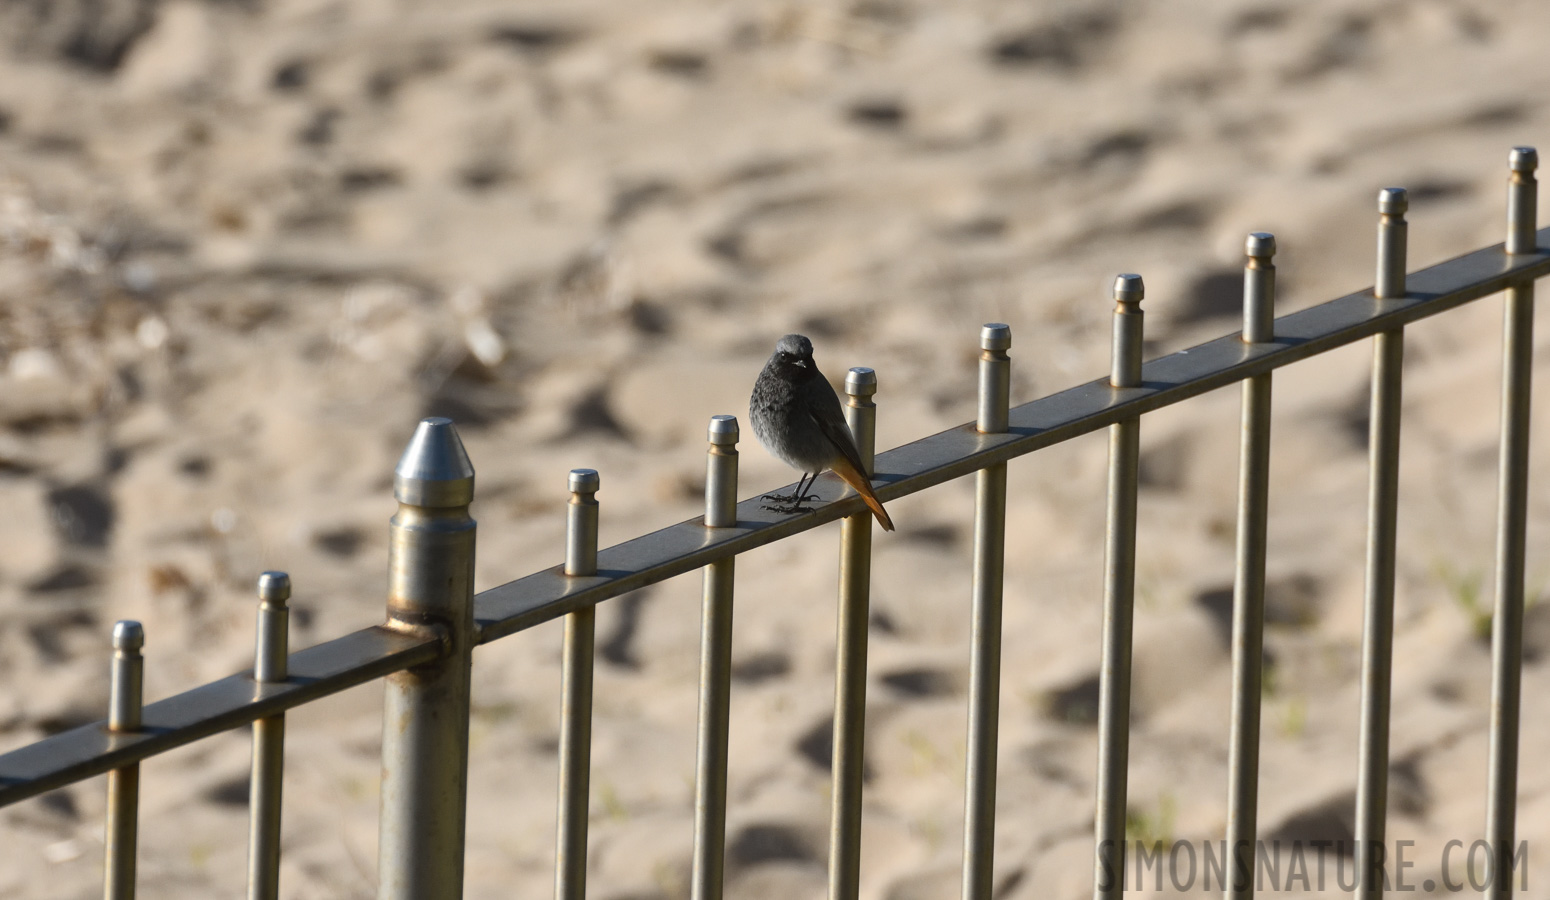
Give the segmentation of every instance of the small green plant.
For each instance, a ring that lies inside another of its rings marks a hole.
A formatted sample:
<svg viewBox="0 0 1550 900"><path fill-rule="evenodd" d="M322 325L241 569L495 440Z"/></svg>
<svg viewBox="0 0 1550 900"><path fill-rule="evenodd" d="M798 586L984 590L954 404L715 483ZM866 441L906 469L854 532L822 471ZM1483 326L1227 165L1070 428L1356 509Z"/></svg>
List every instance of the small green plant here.
<svg viewBox="0 0 1550 900"><path fill-rule="evenodd" d="M1154 611L1161 608L1161 596L1159 588L1159 579L1155 578L1149 571L1140 571L1137 577L1134 595L1137 606L1143 610Z"/></svg>
<svg viewBox="0 0 1550 900"><path fill-rule="evenodd" d="M1176 815L1176 801L1171 791L1164 791L1159 795L1156 812L1134 806L1126 811L1126 839L1131 842L1139 842L1151 846L1159 842L1165 845L1171 844L1173 840Z"/></svg>
<svg viewBox="0 0 1550 900"><path fill-rule="evenodd" d="M929 852L934 853L944 844L945 830L942 823L936 815L929 814L916 819L911 823L914 831L926 844Z"/></svg>
<svg viewBox="0 0 1550 900"><path fill-rule="evenodd" d="M511 700L499 700L491 703L483 703L474 705L472 712L473 716L493 724L507 722L516 716L521 710L519 704Z"/></svg>
<svg viewBox="0 0 1550 900"><path fill-rule="evenodd" d="M911 770L913 774L923 774L946 769L949 761L946 755L921 731L912 729L903 735L903 740L911 752Z"/></svg>
<svg viewBox="0 0 1550 900"><path fill-rule="evenodd" d="M1280 728L1284 736L1291 738L1301 737L1305 733L1307 722L1307 704L1306 699L1300 696L1294 696L1287 699L1280 711Z"/></svg>
<svg viewBox="0 0 1550 900"><path fill-rule="evenodd" d="M1434 572L1455 604L1467 616L1473 636L1483 640L1489 639L1492 627L1493 611L1482 598L1484 574L1478 567L1460 571L1444 559L1434 564Z"/></svg>
<svg viewBox="0 0 1550 900"><path fill-rule="evenodd" d="M362 801L374 795L378 789L378 781L359 776L346 778L342 787L347 798L353 801Z"/></svg>
<svg viewBox="0 0 1550 900"><path fill-rule="evenodd" d="M1265 659L1261 674L1261 688L1260 692L1263 699L1272 699L1277 695L1280 686L1279 667L1273 662Z"/></svg>
<svg viewBox="0 0 1550 900"><path fill-rule="evenodd" d="M610 781L600 781L597 786L597 794L598 800L602 807L604 816L609 819L622 822L628 818L628 811L621 800L615 787Z"/></svg>
<svg viewBox="0 0 1550 900"><path fill-rule="evenodd" d="M683 866L669 861L659 860L652 865L652 878L662 895L670 897L686 896L688 892L688 878Z"/></svg>
<svg viewBox="0 0 1550 900"><path fill-rule="evenodd" d="M197 868L204 868L209 862L213 854L213 848L210 844L197 843L190 847L188 852L190 863Z"/></svg>
<svg viewBox="0 0 1550 900"><path fill-rule="evenodd" d="M1545 572L1535 572L1526 580L1530 583L1526 586L1524 604L1525 611L1530 610L1546 599L1547 588L1550 588L1550 579Z"/></svg>

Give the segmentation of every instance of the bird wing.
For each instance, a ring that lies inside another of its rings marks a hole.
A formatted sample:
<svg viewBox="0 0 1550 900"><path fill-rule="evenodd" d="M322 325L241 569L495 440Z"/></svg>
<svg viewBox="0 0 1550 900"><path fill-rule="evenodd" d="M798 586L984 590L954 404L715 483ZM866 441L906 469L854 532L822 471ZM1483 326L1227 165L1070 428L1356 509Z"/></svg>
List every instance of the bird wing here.
<svg viewBox="0 0 1550 900"><path fill-rule="evenodd" d="M829 467L843 480L860 494L885 531L893 531L894 527L880 500L876 496L872 489L853 437L840 409L838 399L830 386L827 394L832 403L820 402L812 413L812 418L825 438L837 451L837 457ZM825 380L824 386L829 387Z"/></svg>
<svg viewBox="0 0 1550 900"><path fill-rule="evenodd" d="M814 404L810 414L821 432L834 449L856 468L864 471L859 452L855 444L853 435L844 419L842 409L837 398L830 387L827 399L831 401Z"/></svg>

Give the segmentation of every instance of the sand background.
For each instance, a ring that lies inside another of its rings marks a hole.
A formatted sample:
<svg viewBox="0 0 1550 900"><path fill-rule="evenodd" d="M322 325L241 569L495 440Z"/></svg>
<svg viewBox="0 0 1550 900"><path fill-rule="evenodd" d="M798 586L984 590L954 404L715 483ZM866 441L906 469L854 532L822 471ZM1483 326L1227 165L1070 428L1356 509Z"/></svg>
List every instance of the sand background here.
<svg viewBox="0 0 1550 900"><path fill-rule="evenodd" d="M1244 233L1276 233L1283 313L1370 285L1376 190L1409 186L1413 267L1502 240L1507 148L1550 144L1550 16L1537 0L1062 2L411 2L407 0L11 0L0 4L0 751L105 715L108 632L121 617L145 623L151 700L251 666L255 575L279 567L294 577L293 647L309 646L382 616L391 467L421 415L452 415L478 471L481 590L560 561L567 469L598 467L604 545L699 514L706 418L746 412L747 390L776 336L805 332L832 380L854 364L878 369L879 449L973 419L977 326L1011 323L1014 403L1080 383L1107 371L1110 281L1123 270L1146 276L1148 355L1176 351L1235 328ZM1489 646L1480 636L1491 597L1501 303L1495 297L1408 329L1389 836L1416 840L1411 884L1439 876L1442 842L1483 831ZM1361 344L1277 374L1261 819L1264 836L1348 839L1355 774L1369 349ZM1095 434L1012 464L996 870L1003 900L1088 897L1105 440ZM1130 802L1137 835L1216 840L1223 826L1238 392L1230 389L1145 419ZM959 895L972 488L967 480L891 504L900 531L876 540L863 897L915 900ZM823 895L837 534L832 527L743 556L738 567L728 884L732 898L811 898ZM607 603L600 611L590 896L626 900L685 897L690 847L699 578L690 576ZM467 897L550 895L560 628L554 623L477 651ZM298 899L373 896L381 689L369 686L301 709L290 717L282 894ZM210 739L144 766L140 890L154 899L239 896L245 868L247 733ZM0 812L0 897L99 896L103 786L99 779ZM1530 841L1530 896L1548 878L1550 638L1546 390L1536 394L1520 835ZM791 480L750 438L742 447L744 497Z"/></svg>

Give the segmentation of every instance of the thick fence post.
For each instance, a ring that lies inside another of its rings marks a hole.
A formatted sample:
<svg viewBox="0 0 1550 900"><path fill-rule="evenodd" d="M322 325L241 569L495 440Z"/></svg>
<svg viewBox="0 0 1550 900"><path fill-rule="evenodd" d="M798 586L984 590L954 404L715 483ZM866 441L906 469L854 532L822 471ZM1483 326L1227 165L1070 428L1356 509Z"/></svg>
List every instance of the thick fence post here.
<svg viewBox="0 0 1550 900"><path fill-rule="evenodd" d="M695 818L691 897L695 900L718 900L722 896L726 829L727 759L730 705L731 657L735 556L713 562L704 569L700 688L697 745ZM709 444L707 468L705 526L710 528L735 526L739 430L736 418L728 415L713 416L708 430Z"/></svg>
<svg viewBox="0 0 1550 900"><path fill-rule="evenodd" d="M966 793L963 887L964 900L991 900L994 890L994 846L995 840L1007 476L1007 463L989 465L976 473L976 507L973 552L971 653L965 783ZM1011 329L1005 324L993 323L982 326L976 430L983 434L1003 434L1008 430Z"/></svg>
<svg viewBox="0 0 1550 900"><path fill-rule="evenodd" d="M872 514L864 510L841 521L839 595L837 605L836 677L832 751L832 793L829 870L829 900L850 900L858 895L864 767L866 691L870 592ZM877 389L876 374L870 367L851 367L845 381L847 422L855 440L866 475L872 475L877 409L872 399Z"/></svg>
<svg viewBox="0 0 1550 900"><path fill-rule="evenodd" d="M1361 712L1355 834L1360 896L1365 900L1377 900L1383 895L1391 688L1403 342L1402 328L1375 334L1371 398L1369 508L1361 681ZM1379 195L1378 255L1375 297L1378 301L1406 296L1406 227L1407 193L1403 188L1386 188Z"/></svg>
<svg viewBox="0 0 1550 900"><path fill-rule="evenodd" d="M134 900L136 889L137 828L140 766L135 763L109 771L105 835L105 863L104 900ZM140 622L125 620L117 622L112 633L113 657L110 685L109 730L114 733L133 732L141 730L143 697L143 660L144 632Z"/></svg>
<svg viewBox="0 0 1550 900"><path fill-rule="evenodd" d="M1528 506L1530 412L1535 286L1532 280L1507 288L1504 315L1504 350L1497 534L1496 591L1492 638L1492 691L1487 812L1487 837L1495 857L1488 897L1503 900L1513 895L1513 870L1523 654L1522 631L1525 597L1526 526ZM1510 154L1507 254L1528 254L1536 251L1537 153L1534 148L1516 147Z"/></svg>
<svg viewBox="0 0 1550 900"><path fill-rule="evenodd" d="M1105 555L1102 654L1100 680L1096 821L1095 900L1121 900L1124 886L1129 730L1139 454L1139 417L1129 418L1110 426L1109 472L1107 486L1108 506ZM1117 277L1114 288L1115 306L1110 383L1114 389L1141 386L1144 283L1139 275L1127 274Z"/></svg>
<svg viewBox="0 0 1550 900"><path fill-rule="evenodd" d="M1227 843L1231 861L1225 895L1228 900L1247 900L1253 896L1262 686L1264 605L1269 474L1272 376L1267 373L1244 380L1242 391L1238 517L1231 642L1233 675L1229 741L1229 773ZM1269 233L1255 233L1247 236L1242 340L1248 345L1273 341L1275 277L1275 239Z"/></svg>
<svg viewBox="0 0 1550 900"><path fill-rule="evenodd" d="M248 900L274 900L278 898L285 716L280 714L255 721L253 727L253 747L250 789L250 834L248 888ZM257 579L260 602L257 620L254 680L259 685L283 682L288 679L288 600L292 591L289 577L285 572L268 571Z"/></svg>
<svg viewBox="0 0 1550 900"><path fill-rule="evenodd" d="M473 572L476 526L468 511L474 492L474 470L450 419L430 418L422 420L395 470L394 492L400 506L390 525L388 626L408 631L429 631L442 638L446 652L434 661L386 678L379 851L379 899L389 900L454 900L462 895L473 611Z"/></svg>

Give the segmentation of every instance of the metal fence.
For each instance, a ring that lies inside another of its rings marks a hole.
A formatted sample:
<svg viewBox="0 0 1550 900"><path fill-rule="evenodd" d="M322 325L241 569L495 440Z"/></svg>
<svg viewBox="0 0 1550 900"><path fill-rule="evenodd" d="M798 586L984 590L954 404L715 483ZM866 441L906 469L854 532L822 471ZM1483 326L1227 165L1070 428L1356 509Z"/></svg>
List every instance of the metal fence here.
<svg viewBox="0 0 1550 900"><path fill-rule="evenodd" d="M134 896L139 762L150 757L251 722L253 729L249 898L277 895L285 711L377 678L385 679L378 893L383 900L438 900L461 895L468 761L469 694L473 647L560 617L565 617L556 896L568 900L585 896L595 605L697 568L705 570L691 896L709 900L722 896L734 574L736 555L839 519L841 545L829 872L831 898L855 898L858 887L872 519L861 500L834 478L816 482L821 501L813 511L787 516L737 498L737 419L718 415L710 423L705 516L599 551L596 471L573 470L565 563L474 595L474 471L450 420L423 420L395 470L386 622L292 654L287 651L287 575L261 576L255 668L142 707L142 628L127 620L114 627L109 717L0 755L0 807L104 773L108 776L105 897ZM1123 887L1140 420L1145 413L1242 381L1241 459L1231 641L1233 674L1226 846L1233 849L1227 897L1252 896L1260 731L1271 388L1274 369L1368 338L1374 342L1356 842L1361 897L1381 897L1392 658L1396 507L1404 328L1409 323L1501 291L1506 294L1487 825L1499 872L1510 872L1515 841L1534 281L1550 272L1550 229L1536 233L1536 152L1520 147L1510 153L1506 242L1406 275L1406 191L1390 187L1379 194L1376 286L1275 319L1275 240L1262 232L1247 237L1243 331L1142 364L1141 276L1118 276L1110 376L1010 409L1010 328L996 323L982 329L977 420L876 456L876 494L889 501L972 473L977 478L963 887L966 900L991 900L1007 460L1104 428L1110 436L1095 839L1095 898L1119 898ZM866 462L873 462L876 376L858 367L846 377L847 418ZM1511 896L1511 877L1493 879L1491 897Z"/></svg>

